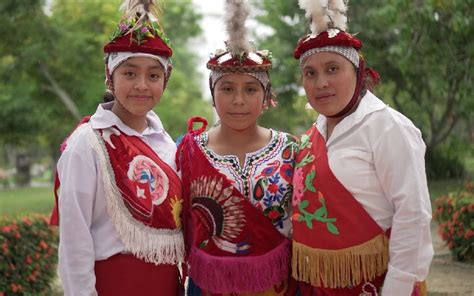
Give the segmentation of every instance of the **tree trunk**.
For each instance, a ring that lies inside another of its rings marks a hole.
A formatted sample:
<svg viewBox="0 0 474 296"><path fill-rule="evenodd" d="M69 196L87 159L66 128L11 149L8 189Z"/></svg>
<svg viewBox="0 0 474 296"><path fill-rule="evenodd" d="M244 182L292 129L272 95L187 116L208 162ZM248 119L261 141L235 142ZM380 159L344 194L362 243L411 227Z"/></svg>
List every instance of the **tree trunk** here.
<svg viewBox="0 0 474 296"><path fill-rule="evenodd" d="M31 179L30 169L31 165L31 158L29 154L30 153L24 152L23 151L16 154L15 163L16 169L15 182L18 187L25 187L30 185Z"/></svg>

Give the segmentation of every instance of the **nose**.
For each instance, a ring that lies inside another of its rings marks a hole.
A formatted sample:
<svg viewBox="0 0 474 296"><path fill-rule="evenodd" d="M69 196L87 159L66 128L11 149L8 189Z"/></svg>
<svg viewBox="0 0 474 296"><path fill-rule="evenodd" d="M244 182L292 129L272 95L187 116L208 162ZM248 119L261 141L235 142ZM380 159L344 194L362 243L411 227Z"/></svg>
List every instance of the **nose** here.
<svg viewBox="0 0 474 296"><path fill-rule="evenodd" d="M321 75L316 79L315 84L316 88L319 89L323 89L327 87L328 87L329 83L328 84L328 79L325 75Z"/></svg>
<svg viewBox="0 0 474 296"><path fill-rule="evenodd" d="M234 96L233 99L233 104L237 105L244 104L245 102L244 95L242 91L237 91Z"/></svg>
<svg viewBox="0 0 474 296"><path fill-rule="evenodd" d="M135 83L135 89L140 91L144 91L148 90L148 85L147 80L145 75L141 75L137 77Z"/></svg>

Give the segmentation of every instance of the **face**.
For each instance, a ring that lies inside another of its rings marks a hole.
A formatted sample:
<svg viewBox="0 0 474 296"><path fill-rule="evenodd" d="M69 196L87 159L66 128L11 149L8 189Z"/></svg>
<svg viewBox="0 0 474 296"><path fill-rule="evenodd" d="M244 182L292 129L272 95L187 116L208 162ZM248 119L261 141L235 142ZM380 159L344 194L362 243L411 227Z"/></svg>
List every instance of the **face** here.
<svg viewBox="0 0 474 296"><path fill-rule="evenodd" d="M302 72L303 78L303 86L305 90L308 102L314 110L326 116L331 116L336 114L341 111L350 101L354 93L357 80L356 69L352 63L344 57L336 53L328 52L320 52L312 55L305 61Z"/></svg>
<svg viewBox="0 0 474 296"><path fill-rule="evenodd" d="M217 81L214 90L214 99L215 107L220 119L222 125L237 130L243 130L257 125L257 121L264 108L264 90L262 84L255 78L249 75L243 74L233 73L224 76Z"/></svg>
<svg viewBox="0 0 474 296"><path fill-rule="evenodd" d="M165 73L163 67L158 61L151 58L143 57L135 57L127 60L120 65L113 73L112 78L115 98L120 104L114 104L114 109L118 110L120 115L125 116L143 117L158 104L163 93Z"/></svg>

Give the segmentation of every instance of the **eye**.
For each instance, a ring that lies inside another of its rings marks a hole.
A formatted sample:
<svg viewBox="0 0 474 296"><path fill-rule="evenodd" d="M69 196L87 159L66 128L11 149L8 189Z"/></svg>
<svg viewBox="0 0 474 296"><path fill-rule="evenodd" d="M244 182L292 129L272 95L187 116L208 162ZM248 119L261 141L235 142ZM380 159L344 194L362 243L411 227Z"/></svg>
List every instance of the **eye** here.
<svg viewBox="0 0 474 296"><path fill-rule="evenodd" d="M149 75L150 79L150 80L155 81L159 80L161 77L162 76L158 73L153 73Z"/></svg>
<svg viewBox="0 0 474 296"><path fill-rule="evenodd" d="M338 66L334 65L330 65L332 66L329 66L327 70L329 74L330 73L333 73L337 72L338 68L339 70Z"/></svg>
<svg viewBox="0 0 474 296"><path fill-rule="evenodd" d="M315 71L313 70L305 70L304 73L304 77L307 78L311 78L315 76Z"/></svg>
<svg viewBox="0 0 474 296"><path fill-rule="evenodd" d="M126 71L122 74L127 78L131 78L135 77L135 73L132 71Z"/></svg>
<svg viewBox="0 0 474 296"><path fill-rule="evenodd" d="M256 92L257 92L257 88L253 87L247 87L246 90L247 93L252 94Z"/></svg>
<svg viewBox="0 0 474 296"><path fill-rule="evenodd" d="M233 90L233 88L229 86L223 86L219 89L222 91L226 93L231 93Z"/></svg>

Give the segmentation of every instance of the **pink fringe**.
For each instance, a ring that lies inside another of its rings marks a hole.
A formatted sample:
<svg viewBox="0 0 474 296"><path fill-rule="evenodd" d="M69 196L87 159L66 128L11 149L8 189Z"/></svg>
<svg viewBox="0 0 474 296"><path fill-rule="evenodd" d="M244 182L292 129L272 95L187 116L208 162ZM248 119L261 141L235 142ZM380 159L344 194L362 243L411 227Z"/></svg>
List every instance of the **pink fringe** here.
<svg viewBox="0 0 474 296"><path fill-rule="evenodd" d="M231 257L218 257L207 254L197 248L193 248L189 257L189 263L191 267L189 273L194 282L202 289L215 293L252 293L264 291L269 289L285 280L289 278L290 252L291 242L286 238L281 244L267 254L259 256Z"/></svg>

